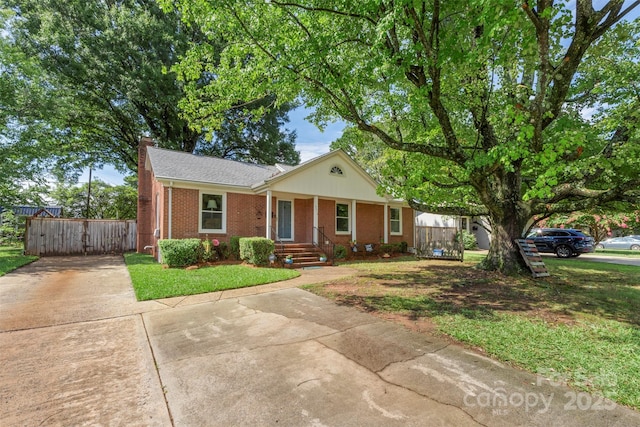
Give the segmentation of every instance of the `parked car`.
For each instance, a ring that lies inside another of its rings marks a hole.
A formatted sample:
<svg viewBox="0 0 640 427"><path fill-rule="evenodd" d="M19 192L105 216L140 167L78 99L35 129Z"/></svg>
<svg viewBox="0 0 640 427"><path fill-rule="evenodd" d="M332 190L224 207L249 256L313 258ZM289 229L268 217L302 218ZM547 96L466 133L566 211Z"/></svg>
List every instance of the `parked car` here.
<svg viewBox="0 0 640 427"><path fill-rule="evenodd" d="M539 252L546 253L555 253L557 257L562 258L576 257L583 253L595 252L595 242L593 238L579 230L573 229L551 228L539 228L532 229L526 239L533 240Z"/></svg>
<svg viewBox="0 0 640 427"><path fill-rule="evenodd" d="M622 237L609 238L598 243L596 247L602 249L612 249L635 250L640 250L640 236L628 236Z"/></svg>

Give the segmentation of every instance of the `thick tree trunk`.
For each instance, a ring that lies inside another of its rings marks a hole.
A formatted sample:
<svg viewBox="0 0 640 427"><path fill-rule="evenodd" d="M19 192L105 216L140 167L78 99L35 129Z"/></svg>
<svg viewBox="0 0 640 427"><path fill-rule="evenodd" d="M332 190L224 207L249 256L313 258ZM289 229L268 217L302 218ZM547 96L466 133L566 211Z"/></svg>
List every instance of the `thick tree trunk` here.
<svg viewBox="0 0 640 427"><path fill-rule="evenodd" d="M520 238L531 215L529 206L521 200L521 177L518 169L514 171L500 171L476 187L485 205L489 209L492 226L491 241L489 252L481 267L487 270L498 271L510 275L521 274L526 271L526 265L514 240Z"/></svg>
<svg viewBox="0 0 640 427"><path fill-rule="evenodd" d="M491 241L488 255L481 265L483 269L495 271L499 271L505 274L514 275L525 273L526 266L514 241L516 239L521 237L522 227L519 222L508 218L502 218L502 221L497 221L494 217L492 226Z"/></svg>

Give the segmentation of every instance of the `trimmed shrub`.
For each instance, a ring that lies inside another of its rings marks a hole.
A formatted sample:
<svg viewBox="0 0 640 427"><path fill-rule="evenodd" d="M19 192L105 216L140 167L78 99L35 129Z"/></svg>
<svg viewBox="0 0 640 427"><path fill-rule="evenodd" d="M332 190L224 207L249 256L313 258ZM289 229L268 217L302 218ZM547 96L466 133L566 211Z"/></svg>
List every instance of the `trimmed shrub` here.
<svg viewBox="0 0 640 427"><path fill-rule="evenodd" d="M225 260L229 258L231 253L230 249L226 242L220 242L220 244L217 249L218 254L221 259ZM235 258L238 259L240 258Z"/></svg>
<svg viewBox="0 0 640 427"><path fill-rule="evenodd" d="M344 259L347 255L347 251L345 246L338 244L336 244L334 248L334 257L337 259Z"/></svg>
<svg viewBox="0 0 640 427"><path fill-rule="evenodd" d="M197 263L202 252L202 244L200 239L193 238L191 239L163 239L158 242L160 249L163 262L171 268L178 267L183 267L196 264Z"/></svg>
<svg viewBox="0 0 640 427"><path fill-rule="evenodd" d="M475 235L465 230L462 231L462 235L463 245L465 250L473 250L477 248L477 239Z"/></svg>
<svg viewBox="0 0 640 427"><path fill-rule="evenodd" d="M240 254L240 242L239 244L241 237L239 236L231 236L230 241L230 255L234 257L234 259L239 260L241 259Z"/></svg>
<svg viewBox="0 0 640 427"><path fill-rule="evenodd" d="M405 253L407 252L408 248L408 243L405 241L403 241L399 243L399 252L404 254Z"/></svg>
<svg viewBox="0 0 640 427"><path fill-rule="evenodd" d="M380 251L383 253L391 254L394 252L394 248L395 249L393 244L383 244L381 245L380 246Z"/></svg>
<svg viewBox="0 0 640 427"><path fill-rule="evenodd" d="M259 266L264 266L268 264L268 256L275 251L275 243L270 239L259 237L252 237L250 238L240 238L239 245L240 259L247 261L249 263Z"/></svg>

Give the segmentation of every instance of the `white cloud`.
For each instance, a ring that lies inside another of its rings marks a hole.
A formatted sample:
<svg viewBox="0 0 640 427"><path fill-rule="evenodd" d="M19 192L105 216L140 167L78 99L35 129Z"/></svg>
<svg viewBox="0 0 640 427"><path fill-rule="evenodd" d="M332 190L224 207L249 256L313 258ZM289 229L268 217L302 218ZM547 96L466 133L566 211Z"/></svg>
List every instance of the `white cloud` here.
<svg viewBox="0 0 640 427"><path fill-rule="evenodd" d="M301 161L304 162L330 151L330 144L341 136L346 125L344 122L337 122L328 124L323 131L319 129L304 118L310 114L311 110L301 107L294 110L289 113L290 123L286 126L291 130L296 130L297 135L296 142L296 149L301 153Z"/></svg>

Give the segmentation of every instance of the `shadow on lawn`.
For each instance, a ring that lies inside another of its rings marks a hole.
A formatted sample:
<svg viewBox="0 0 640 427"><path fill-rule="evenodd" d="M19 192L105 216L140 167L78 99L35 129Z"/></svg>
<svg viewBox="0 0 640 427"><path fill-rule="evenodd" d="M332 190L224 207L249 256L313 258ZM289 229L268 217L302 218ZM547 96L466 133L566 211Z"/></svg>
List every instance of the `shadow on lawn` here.
<svg viewBox="0 0 640 427"><path fill-rule="evenodd" d="M343 303L356 306L368 311L404 312L413 317L458 314L471 318L491 318L495 312L514 312L556 323L572 324L584 314L640 326L640 288L629 285L629 275L619 274L596 275L586 271L580 274L559 272L543 280L524 277L512 277L458 265L438 265L430 264L425 267L390 273L365 273L360 276L358 285L342 284L342 290L337 286L337 299Z"/></svg>
<svg viewBox="0 0 640 427"><path fill-rule="evenodd" d="M564 284L556 284L552 285L556 303L562 305L568 311L586 314L606 319L619 321L640 326L640 289L618 284L614 282L605 282L595 285L591 281L588 285Z"/></svg>
<svg viewBox="0 0 640 427"><path fill-rule="evenodd" d="M337 302L356 307L368 312L373 312L377 311L386 312L400 312L407 315L409 319L415 320L421 317L429 317L447 314L459 314L472 319L491 319L495 317L494 312L487 308L481 306L471 307L464 307L448 301L437 301L427 297L410 297L386 295L373 296L355 295L342 295L337 298Z"/></svg>

